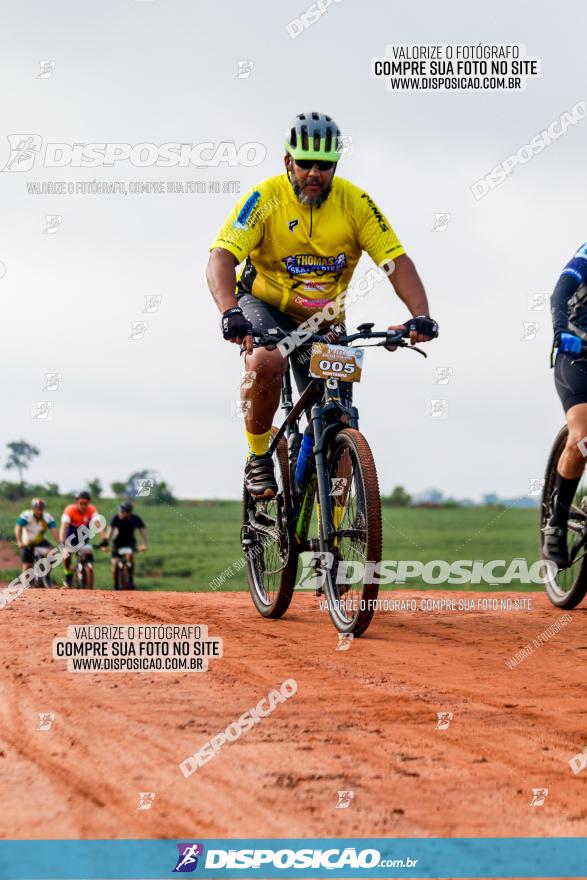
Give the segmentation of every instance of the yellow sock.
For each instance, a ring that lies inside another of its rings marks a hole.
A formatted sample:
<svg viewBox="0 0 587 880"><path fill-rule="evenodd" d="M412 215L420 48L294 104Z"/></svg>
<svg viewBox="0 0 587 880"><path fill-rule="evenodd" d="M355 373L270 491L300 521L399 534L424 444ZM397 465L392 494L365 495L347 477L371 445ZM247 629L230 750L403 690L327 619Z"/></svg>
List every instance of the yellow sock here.
<svg viewBox="0 0 587 880"><path fill-rule="evenodd" d="M265 433L257 435L256 434L252 434L247 431L245 431L249 447L250 453L257 455L262 455L268 452L270 443L271 430L270 430Z"/></svg>

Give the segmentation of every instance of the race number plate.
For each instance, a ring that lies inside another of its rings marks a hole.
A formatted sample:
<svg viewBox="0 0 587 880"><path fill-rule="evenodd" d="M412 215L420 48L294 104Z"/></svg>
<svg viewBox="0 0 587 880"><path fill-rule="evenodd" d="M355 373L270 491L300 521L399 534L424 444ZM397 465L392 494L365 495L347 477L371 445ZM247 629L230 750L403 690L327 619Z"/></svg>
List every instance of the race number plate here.
<svg viewBox="0 0 587 880"><path fill-rule="evenodd" d="M314 378L334 378L357 383L361 378L364 349L354 348L323 343L313 343L309 371Z"/></svg>

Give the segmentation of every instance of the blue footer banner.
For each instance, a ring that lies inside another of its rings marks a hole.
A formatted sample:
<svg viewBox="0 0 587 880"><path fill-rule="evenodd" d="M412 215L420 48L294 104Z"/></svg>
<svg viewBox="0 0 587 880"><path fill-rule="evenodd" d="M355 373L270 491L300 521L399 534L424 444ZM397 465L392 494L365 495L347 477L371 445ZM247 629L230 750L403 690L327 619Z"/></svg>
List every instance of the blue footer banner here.
<svg viewBox="0 0 587 880"><path fill-rule="evenodd" d="M146 880L191 874L195 877L242 878L347 878L512 878L517 877L544 878L587 878L587 838L499 838L411 839L407 838L295 839L195 839L176 840L0 841L0 880L128 880Z"/></svg>

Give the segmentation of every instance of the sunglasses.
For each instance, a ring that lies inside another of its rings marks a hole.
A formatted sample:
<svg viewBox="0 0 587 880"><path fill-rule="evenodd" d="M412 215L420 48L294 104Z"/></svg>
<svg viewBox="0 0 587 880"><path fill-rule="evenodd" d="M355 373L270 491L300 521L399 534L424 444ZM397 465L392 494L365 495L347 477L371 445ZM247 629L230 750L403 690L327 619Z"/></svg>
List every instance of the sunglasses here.
<svg viewBox="0 0 587 880"><path fill-rule="evenodd" d="M295 164L300 168L304 170L309 170L316 165L320 171L324 171L331 170L337 163L333 161L317 160L310 159L304 160L299 160L295 159Z"/></svg>

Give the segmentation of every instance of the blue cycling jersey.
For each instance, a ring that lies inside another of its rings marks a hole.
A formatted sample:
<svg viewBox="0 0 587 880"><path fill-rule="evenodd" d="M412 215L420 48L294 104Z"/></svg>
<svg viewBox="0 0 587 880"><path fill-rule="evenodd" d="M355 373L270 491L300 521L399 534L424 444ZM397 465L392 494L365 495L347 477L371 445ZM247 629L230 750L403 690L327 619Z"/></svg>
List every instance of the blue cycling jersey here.
<svg viewBox="0 0 587 880"><path fill-rule="evenodd" d="M585 323L585 300L587 300L587 288L584 297L580 295L574 296L581 287L587 283L587 243L583 243L563 269L551 298L551 308L553 324L555 334L566 331L569 326L569 320L587 331L587 326L583 327Z"/></svg>

